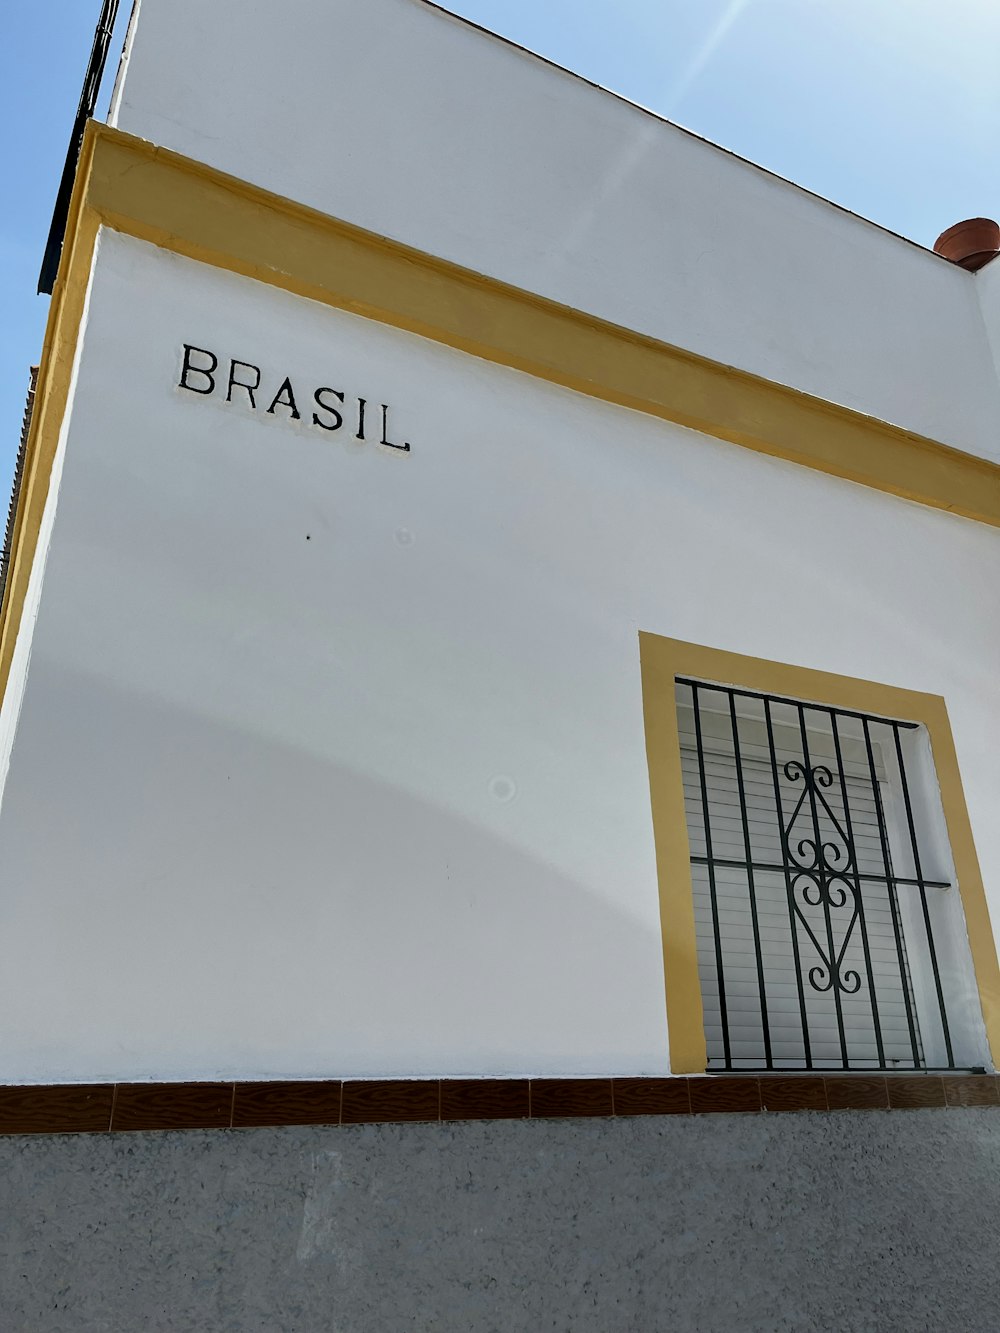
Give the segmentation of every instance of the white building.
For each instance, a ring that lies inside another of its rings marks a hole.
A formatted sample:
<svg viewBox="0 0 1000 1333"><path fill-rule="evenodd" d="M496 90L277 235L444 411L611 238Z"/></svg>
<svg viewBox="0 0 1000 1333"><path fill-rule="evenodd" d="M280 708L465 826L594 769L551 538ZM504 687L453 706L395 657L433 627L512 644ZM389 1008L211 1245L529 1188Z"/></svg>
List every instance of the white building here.
<svg viewBox="0 0 1000 1333"><path fill-rule="evenodd" d="M12 1286L7 1327L314 1328L332 1299L345 1329L442 1328L844 1328L937 1327L932 1311L986 1330L994 1243L986 1223L1000 1151L991 1111L998 1103L1000 863L1000 618L1000 263L969 273L419 0L287 0L281 7L143 0L136 7L107 126L90 125L80 157L20 485L0 641L3 790L0 808L0 1123L13 1133L92 1129L105 1137L10 1139L26 1198L55 1193L49 1228L70 1230L114 1179L113 1219L81 1246L79 1274L62 1322L41 1323L56 1269L18 1232L35 1277ZM243 1206L258 1219L190 1252L200 1296L139 1232L150 1214L172 1254ZM468 1220L471 1191L515 1191L530 1223ZM846 1172L861 1202L851 1244L870 1259L845 1276ZM249 1163L265 1160L294 1203L272 1215ZM738 1242L706 1201L704 1172L727 1182ZM794 1210L805 1198L812 1242L834 1261L808 1267ZM591 1214L594 1242L558 1231L569 1210ZM624 1117L687 1110L759 1112L742 1118ZM128 1252L140 1278L126 1291L111 1253ZM397 1189L397 1216L354 1206ZM201 1172L210 1202L174 1195ZM478 1119L489 1123L385 1127L374 1122ZM634 1236L611 1196L628 1193ZM925 1107L911 1118L862 1109Z"/></svg>

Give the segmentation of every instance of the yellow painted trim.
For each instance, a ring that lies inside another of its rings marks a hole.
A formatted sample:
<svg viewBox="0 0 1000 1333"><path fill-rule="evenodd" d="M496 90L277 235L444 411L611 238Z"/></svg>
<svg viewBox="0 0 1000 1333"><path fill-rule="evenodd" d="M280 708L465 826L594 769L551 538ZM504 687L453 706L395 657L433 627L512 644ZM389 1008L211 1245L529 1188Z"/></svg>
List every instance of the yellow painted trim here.
<svg viewBox="0 0 1000 1333"><path fill-rule="evenodd" d="M97 127L88 203L107 225L181 254L380 321L609 402L631 408L738 444L1000 527L1000 467L877 420L696 355L460 267L320 213L187 158L106 127Z"/></svg>
<svg viewBox="0 0 1000 1333"><path fill-rule="evenodd" d="M97 231L103 225L189 257L417 334L608 402L625 406L712 436L1000 527L1000 467L904 430L655 340L380 237L110 127L90 123L84 139L62 261L47 329L28 451L27 483L18 509L14 557L0 624L0 698L7 679L64 409Z"/></svg>
<svg viewBox="0 0 1000 1333"><path fill-rule="evenodd" d="M36 388L35 400L26 447L21 490L14 520L10 567L0 611L0 701L4 697L34 560L69 390L100 220L84 203L84 191L77 187L72 199L58 277L50 306ZM93 144L93 135L88 133L81 156L81 175L84 179Z"/></svg>
<svg viewBox="0 0 1000 1333"><path fill-rule="evenodd" d="M660 905L671 1071L680 1075L705 1071L706 1051L697 957L690 856L684 803L674 681L679 675L923 725L929 735L961 900L963 907L990 1052L1000 1052L1000 966L945 702L942 697L751 657L642 632L639 637L644 715Z"/></svg>

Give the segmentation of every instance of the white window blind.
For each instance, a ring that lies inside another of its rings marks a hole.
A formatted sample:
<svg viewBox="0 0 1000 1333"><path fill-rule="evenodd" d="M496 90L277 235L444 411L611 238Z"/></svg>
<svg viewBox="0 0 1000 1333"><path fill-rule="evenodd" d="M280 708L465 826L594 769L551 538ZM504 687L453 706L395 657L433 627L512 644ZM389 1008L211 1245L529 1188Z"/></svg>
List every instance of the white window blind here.
<svg viewBox="0 0 1000 1333"><path fill-rule="evenodd" d="M906 864L882 741L876 741L810 720L804 731L791 708L775 701L768 726L758 699L727 705L727 696L704 688L697 715L679 691L678 717L709 1068L915 1068L925 1062L909 961L908 924L914 905L901 903L894 865Z"/></svg>

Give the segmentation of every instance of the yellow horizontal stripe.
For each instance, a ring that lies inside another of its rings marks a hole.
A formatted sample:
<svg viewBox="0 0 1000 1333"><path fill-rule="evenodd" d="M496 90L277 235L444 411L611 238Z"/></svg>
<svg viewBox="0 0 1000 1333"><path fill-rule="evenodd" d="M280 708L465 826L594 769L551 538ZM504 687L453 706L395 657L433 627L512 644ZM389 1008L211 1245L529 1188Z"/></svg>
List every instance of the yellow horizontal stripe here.
<svg viewBox="0 0 1000 1333"><path fill-rule="evenodd" d="M904 430L644 336L365 231L118 130L91 122L85 136L59 276L47 330L16 529L14 555L0 625L0 693L6 682L66 397L98 225L102 224L169 250L409 331L567 387L741 445L1000 527L1000 467Z"/></svg>
<svg viewBox="0 0 1000 1333"><path fill-rule="evenodd" d="M886 423L680 349L460 267L320 213L194 161L106 127L91 130L92 157L86 203L109 226L187 256L398 327L609 402L632 408L731 442L991 524L1000 525L1000 467Z"/></svg>

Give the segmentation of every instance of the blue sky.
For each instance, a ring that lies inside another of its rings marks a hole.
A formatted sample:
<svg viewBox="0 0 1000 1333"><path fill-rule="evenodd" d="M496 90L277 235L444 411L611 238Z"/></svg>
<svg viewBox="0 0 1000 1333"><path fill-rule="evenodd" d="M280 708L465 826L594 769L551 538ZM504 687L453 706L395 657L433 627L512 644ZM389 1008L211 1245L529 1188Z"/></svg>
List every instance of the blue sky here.
<svg viewBox="0 0 1000 1333"><path fill-rule="evenodd" d="M1000 218L1000 0L615 0L456 0L447 7L894 231L928 246L947 225L974 214ZM0 85L0 129L8 201L0 222L0 502L5 508L30 364L39 358L48 302L34 293L55 192L100 8L99 0L39 0L8 8ZM105 110L130 4L124 0L99 109Z"/></svg>

